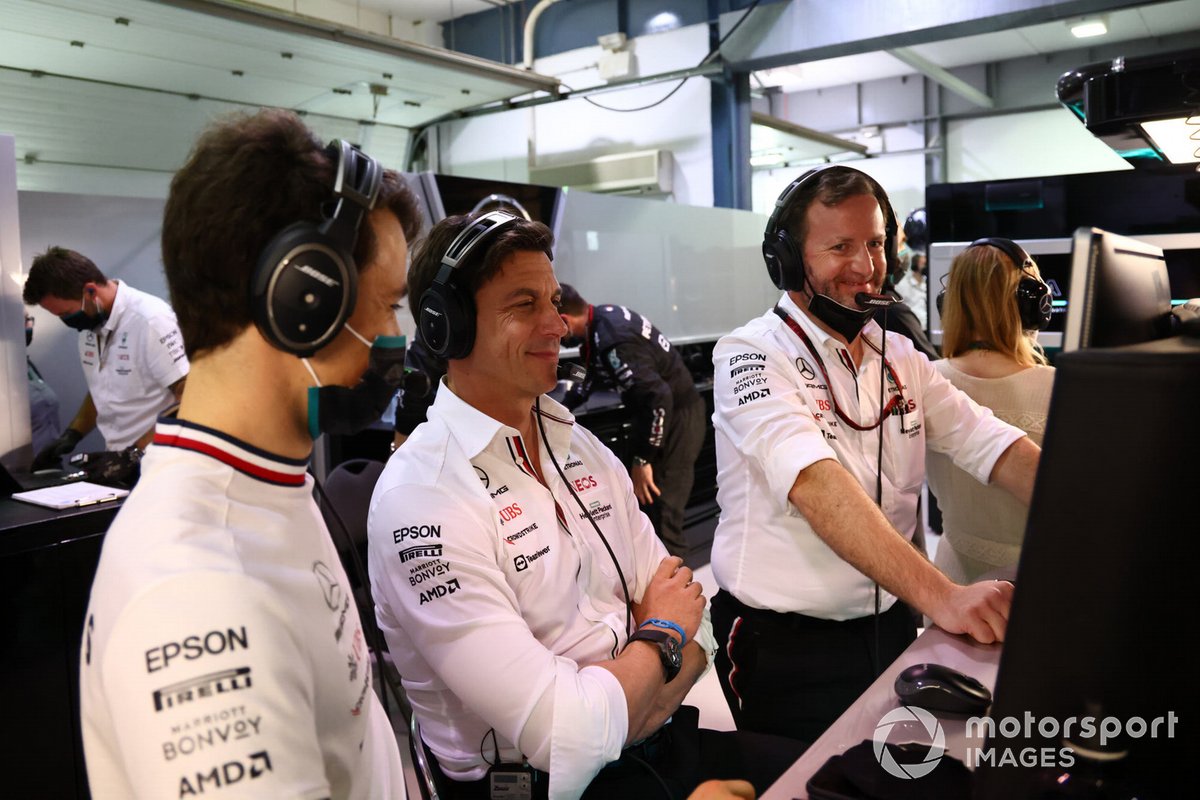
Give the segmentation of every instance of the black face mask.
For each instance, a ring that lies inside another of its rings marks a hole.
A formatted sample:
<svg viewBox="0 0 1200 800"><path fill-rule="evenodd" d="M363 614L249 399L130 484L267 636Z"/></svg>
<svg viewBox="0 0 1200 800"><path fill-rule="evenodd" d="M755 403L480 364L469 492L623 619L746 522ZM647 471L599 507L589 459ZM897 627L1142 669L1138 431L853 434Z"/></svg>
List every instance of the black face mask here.
<svg viewBox="0 0 1200 800"><path fill-rule="evenodd" d="M310 433L315 440L321 433L344 435L359 433L381 418L392 398L404 383L405 369L406 339L402 336L379 336L370 345L369 365L360 382L354 387L332 386L310 387L308 395L308 425ZM355 336L364 341L357 333L350 329Z"/></svg>
<svg viewBox="0 0 1200 800"><path fill-rule="evenodd" d="M848 343L853 341L872 317L874 313L872 309L861 310L845 306L823 294L814 294L809 301L808 308L809 312L820 321L842 336Z"/></svg>
<svg viewBox="0 0 1200 800"><path fill-rule="evenodd" d="M108 310L103 308L93 293L92 298L97 313L89 314L85 312L87 294L85 293L82 301L80 310L60 318L63 323L73 329L80 331L93 330L106 322L110 316Z"/></svg>

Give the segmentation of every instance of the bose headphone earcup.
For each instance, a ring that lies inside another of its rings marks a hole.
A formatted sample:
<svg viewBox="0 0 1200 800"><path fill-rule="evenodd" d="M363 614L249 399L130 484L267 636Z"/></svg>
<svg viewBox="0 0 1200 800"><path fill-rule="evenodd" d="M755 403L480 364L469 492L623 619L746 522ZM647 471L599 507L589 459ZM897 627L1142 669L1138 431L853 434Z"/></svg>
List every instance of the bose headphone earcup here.
<svg viewBox="0 0 1200 800"><path fill-rule="evenodd" d="M786 291L792 290L799 291L803 289L804 275L804 267L802 257L788 233L782 230L777 230L764 236L762 250L769 276L776 288Z"/></svg>
<svg viewBox="0 0 1200 800"><path fill-rule="evenodd" d="M452 283L434 283L423 293L419 306L418 321L418 336L432 354L445 359L461 359L470 354L474 344L476 323L473 302Z"/></svg>
<svg viewBox="0 0 1200 800"><path fill-rule="evenodd" d="M288 226L270 241L260 255L251 283L251 308L255 323L265 338L275 347L301 357L310 356L336 336L353 311L357 295L357 270L348 256L312 223L300 222Z"/></svg>

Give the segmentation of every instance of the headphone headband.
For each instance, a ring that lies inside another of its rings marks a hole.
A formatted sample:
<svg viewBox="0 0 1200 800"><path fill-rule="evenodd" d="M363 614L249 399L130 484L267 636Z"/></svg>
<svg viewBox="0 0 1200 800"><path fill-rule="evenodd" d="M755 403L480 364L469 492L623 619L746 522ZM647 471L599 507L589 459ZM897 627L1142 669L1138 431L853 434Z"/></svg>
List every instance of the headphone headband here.
<svg viewBox="0 0 1200 800"><path fill-rule="evenodd" d="M1027 268L1034 265L1034 261L1022 247L1013 240L1000 237L983 237L971 242L966 249L981 246L992 246L1004 253L1012 262L1017 269L1023 271Z"/></svg>
<svg viewBox="0 0 1200 800"><path fill-rule="evenodd" d="M451 269L458 269L460 264L469 260L472 254L483 242L515 224L520 218L506 211L495 210L486 213L472 220L455 238L449 246L442 258L442 265ZM439 270L439 275L444 271Z"/></svg>

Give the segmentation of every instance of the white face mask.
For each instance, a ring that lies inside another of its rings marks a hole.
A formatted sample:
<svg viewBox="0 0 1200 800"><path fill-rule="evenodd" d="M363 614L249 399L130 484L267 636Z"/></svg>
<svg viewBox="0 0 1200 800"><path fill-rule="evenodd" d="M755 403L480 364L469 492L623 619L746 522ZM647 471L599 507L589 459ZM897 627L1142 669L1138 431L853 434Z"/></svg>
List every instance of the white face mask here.
<svg viewBox="0 0 1200 800"><path fill-rule="evenodd" d="M323 386L312 365L309 358L305 357L300 359L309 373L313 381L314 386L318 388ZM344 327L358 340L368 348L372 348L372 343L359 333L347 322Z"/></svg>

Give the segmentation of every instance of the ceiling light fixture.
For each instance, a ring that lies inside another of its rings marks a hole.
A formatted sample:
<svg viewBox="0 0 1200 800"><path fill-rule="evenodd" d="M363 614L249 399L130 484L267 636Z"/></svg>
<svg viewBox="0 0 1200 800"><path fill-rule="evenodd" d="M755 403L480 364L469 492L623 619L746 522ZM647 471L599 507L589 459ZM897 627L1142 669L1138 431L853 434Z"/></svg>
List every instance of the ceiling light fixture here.
<svg viewBox="0 0 1200 800"><path fill-rule="evenodd" d="M1072 35L1077 38L1089 38L1098 36L1102 36L1108 33L1107 20L1103 17L1096 18L1088 18L1070 21L1067 23Z"/></svg>
<svg viewBox="0 0 1200 800"><path fill-rule="evenodd" d="M1137 168L1162 172L1196 170L1200 160L1200 54L1193 49L1178 52L1116 59L1084 66L1060 76L1056 89L1059 101L1076 115L1089 131Z"/></svg>

